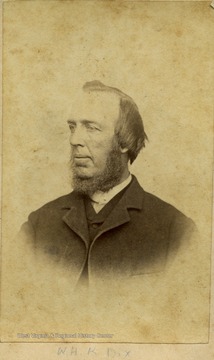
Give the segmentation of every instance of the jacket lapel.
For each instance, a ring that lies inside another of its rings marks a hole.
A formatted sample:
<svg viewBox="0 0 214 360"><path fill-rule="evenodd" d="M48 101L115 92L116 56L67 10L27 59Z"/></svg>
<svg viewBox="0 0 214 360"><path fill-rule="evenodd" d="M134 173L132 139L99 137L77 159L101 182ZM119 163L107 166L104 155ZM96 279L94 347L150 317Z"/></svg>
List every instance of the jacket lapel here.
<svg viewBox="0 0 214 360"><path fill-rule="evenodd" d="M75 192L72 192L70 197L68 206L69 210L62 218L65 223L77 234L79 235L81 239L85 242L85 243L88 248L89 238L88 227L87 222L84 201L82 196Z"/></svg>
<svg viewBox="0 0 214 360"><path fill-rule="evenodd" d="M142 209L143 200L143 196L144 192L140 186L136 178L132 174L133 178L132 182L118 203L107 218L95 238L94 241L102 234L112 229L122 225L130 221L129 208ZM72 192L69 198L69 202L66 208L70 209L62 218L65 223L84 241L87 247L89 243L89 235L84 203L83 196L75 192Z"/></svg>
<svg viewBox="0 0 214 360"><path fill-rule="evenodd" d="M143 191L138 182L136 178L133 175L133 180L129 187L115 207L105 221L102 226L102 227L96 236L94 240L94 241L102 234L112 229L122 225L130 221L129 208L142 209L143 197Z"/></svg>

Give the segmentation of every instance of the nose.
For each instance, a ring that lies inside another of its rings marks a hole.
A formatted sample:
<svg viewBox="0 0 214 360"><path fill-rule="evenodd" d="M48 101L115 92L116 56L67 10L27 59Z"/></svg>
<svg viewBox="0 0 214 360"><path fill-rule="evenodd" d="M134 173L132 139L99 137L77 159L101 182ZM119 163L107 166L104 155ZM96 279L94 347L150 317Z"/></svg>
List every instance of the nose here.
<svg viewBox="0 0 214 360"><path fill-rule="evenodd" d="M78 146L76 145L84 146L84 141L83 130L82 132L81 128L77 127L71 131L70 138L70 144L73 146Z"/></svg>

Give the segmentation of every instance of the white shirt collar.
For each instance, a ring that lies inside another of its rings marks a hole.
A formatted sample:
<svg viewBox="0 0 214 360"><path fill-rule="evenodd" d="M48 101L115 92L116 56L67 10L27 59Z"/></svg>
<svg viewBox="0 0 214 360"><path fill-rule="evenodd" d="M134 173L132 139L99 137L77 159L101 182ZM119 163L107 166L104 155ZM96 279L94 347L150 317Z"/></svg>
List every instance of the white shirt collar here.
<svg viewBox="0 0 214 360"><path fill-rule="evenodd" d="M117 185L111 189L107 192L98 191L93 194L90 198L91 198L93 207L97 214L115 195L116 195L122 190L131 182L132 178L131 174L129 174L128 178L121 183Z"/></svg>

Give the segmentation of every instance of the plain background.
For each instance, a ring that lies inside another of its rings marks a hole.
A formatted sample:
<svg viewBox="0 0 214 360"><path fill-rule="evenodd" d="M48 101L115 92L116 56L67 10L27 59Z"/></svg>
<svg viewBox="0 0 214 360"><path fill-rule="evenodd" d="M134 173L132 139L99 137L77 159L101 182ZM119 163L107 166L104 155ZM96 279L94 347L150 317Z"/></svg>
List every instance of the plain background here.
<svg viewBox="0 0 214 360"><path fill-rule="evenodd" d="M132 96L138 105L143 116L145 128L150 140L149 144L133 166L133 171L137 176L144 188L171 203L195 220L199 228L206 233L205 252L209 247L211 215L213 90L212 82L213 78L212 57L213 51L213 12L208 3L145 3L123 2L119 4L85 2L84 6L78 2L36 2L8 2L5 7L4 38L4 99L3 128L4 148L3 199L3 229L8 238L12 237L30 212L50 200L70 191L68 168L69 152L66 110L69 105L69 98L82 83L94 79L99 79L108 85L115 86ZM176 351L187 351L186 347L179 347ZM171 356L175 348L171 346L167 351L172 351ZM10 225L4 222L4 218L10 220ZM72 17L70 10L72 5Z"/></svg>

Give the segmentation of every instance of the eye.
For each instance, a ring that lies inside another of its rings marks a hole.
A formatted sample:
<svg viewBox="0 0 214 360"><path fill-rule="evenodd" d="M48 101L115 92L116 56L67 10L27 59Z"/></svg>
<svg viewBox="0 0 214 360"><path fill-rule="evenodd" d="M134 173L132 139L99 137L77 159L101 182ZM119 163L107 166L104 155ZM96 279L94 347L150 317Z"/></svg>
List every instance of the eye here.
<svg viewBox="0 0 214 360"><path fill-rule="evenodd" d="M76 125L72 123L69 123L69 128L71 132L74 132L76 127Z"/></svg>
<svg viewBox="0 0 214 360"><path fill-rule="evenodd" d="M89 123L88 123L86 124L85 125L86 129L90 131L100 131L100 128L97 126L93 124Z"/></svg>

